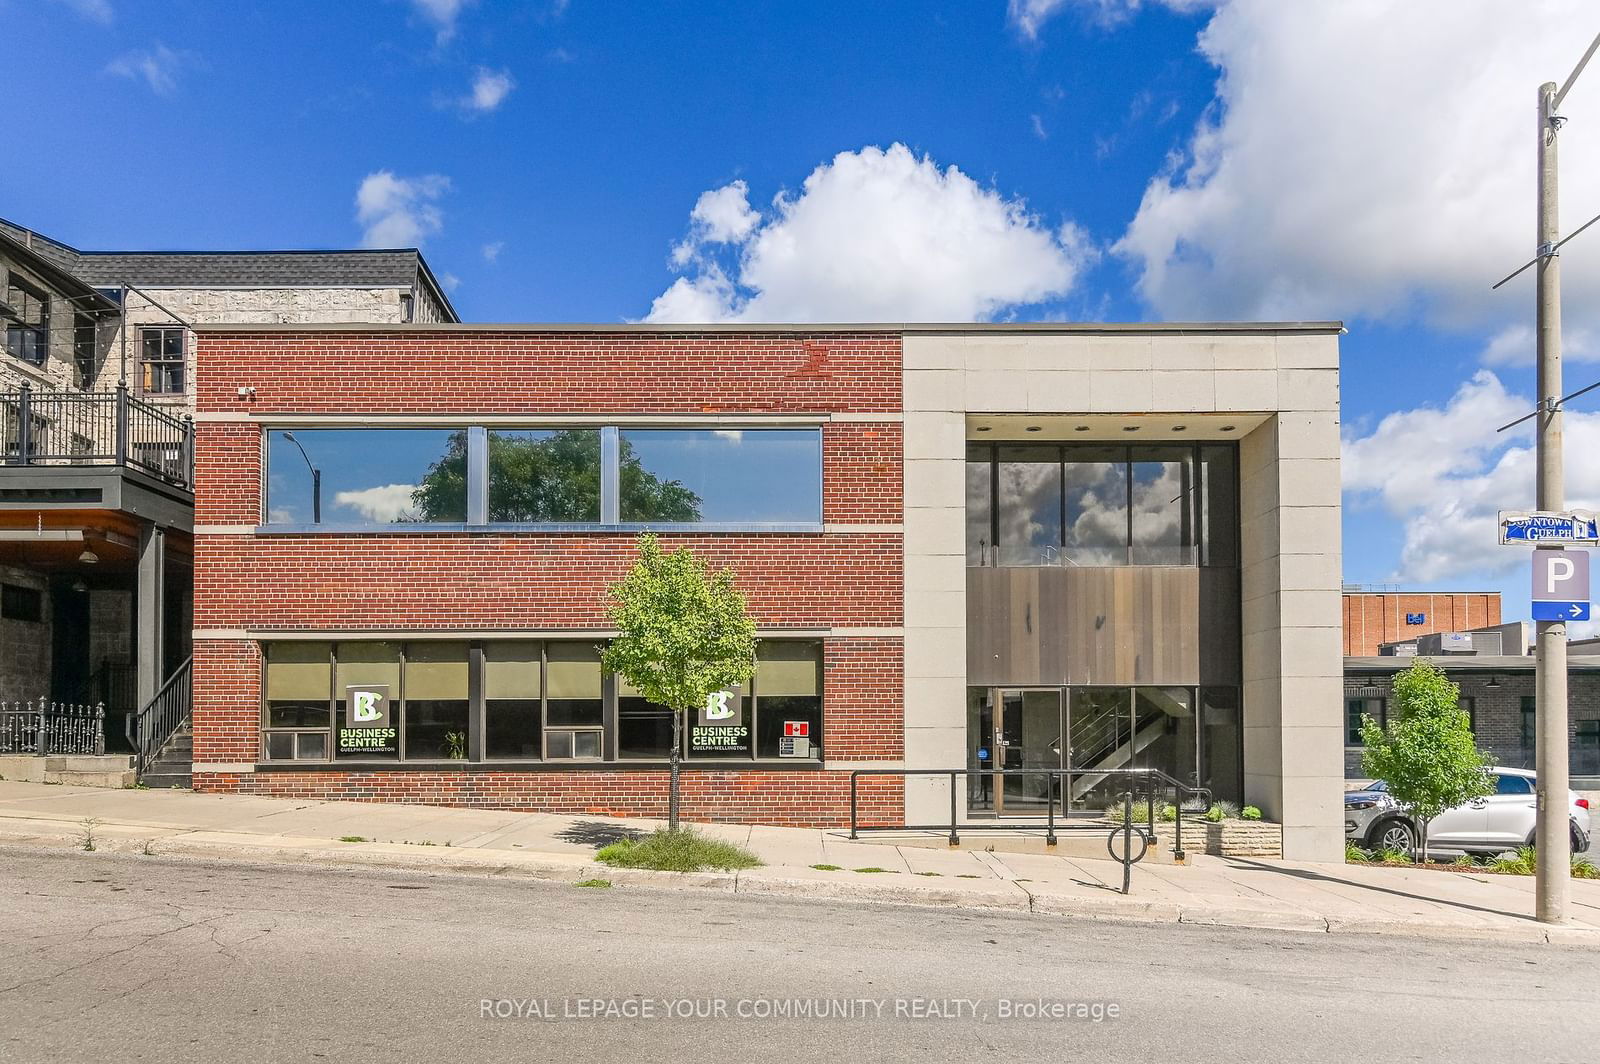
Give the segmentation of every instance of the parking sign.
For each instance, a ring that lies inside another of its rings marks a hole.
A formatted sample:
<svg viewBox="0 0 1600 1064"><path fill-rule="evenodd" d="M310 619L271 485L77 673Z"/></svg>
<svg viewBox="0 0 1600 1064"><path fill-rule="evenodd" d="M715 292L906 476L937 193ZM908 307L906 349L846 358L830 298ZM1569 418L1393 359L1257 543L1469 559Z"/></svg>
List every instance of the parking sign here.
<svg viewBox="0 0 1600 1064"><path fill-rule="evenodd" d="M1587 552L1571 550L1535 550L1533 554L1532 605L1533 620L1542 621L1567 621L1588 620L1590 616L1589 587L1589 556Z"/></svg>

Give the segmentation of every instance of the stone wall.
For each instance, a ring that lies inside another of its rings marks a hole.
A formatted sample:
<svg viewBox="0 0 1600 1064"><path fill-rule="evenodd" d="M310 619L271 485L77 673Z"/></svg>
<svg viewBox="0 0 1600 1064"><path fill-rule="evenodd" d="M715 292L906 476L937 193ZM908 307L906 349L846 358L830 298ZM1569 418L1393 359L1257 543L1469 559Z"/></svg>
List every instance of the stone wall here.
<svg viewBox="0 0 1600 1064"><path fill-rule="evenodd" d="M42 599L41 621L37 622L0 618L0 701L23 701L46 697L50 694L52 649L51 642L52 604L47 579L40 573L13 566L0 566L0 582L39 591Z"/></svg>
<svg viewBox="0 0 1600 1064"><path fill-rule="evenodd" d="M16 391L25 383L37 391L67 390L76 387L74 355L75 320L73 303L60 295L38 276L0 251L0 298L9 283L9 275L14 274L33 287L47 293L49 337L47 359L41 367L13 355L0 343L0 391Z"/></svg>

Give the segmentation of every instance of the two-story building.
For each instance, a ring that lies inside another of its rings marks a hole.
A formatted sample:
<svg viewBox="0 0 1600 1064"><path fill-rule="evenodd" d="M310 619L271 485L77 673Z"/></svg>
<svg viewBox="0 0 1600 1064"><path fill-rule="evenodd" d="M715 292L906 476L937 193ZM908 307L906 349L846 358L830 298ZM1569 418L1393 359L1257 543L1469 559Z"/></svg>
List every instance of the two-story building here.
<svg viewBox="0 0 1600 1064"><path fill-rule="evenodd" d="M191 624L193 490L194 326L209 322L452 322L458 319L417 250L206 252L86 252L0 219L0 319L5 331L0 357L0 701L105 702L113 747L123 732L123 715L146 706L169 681L181 686Z"/></svg>
<svg viewBox="0 0 1600 1064"><path fill-rule="evenodd" d="M1259 808L1282 825L1285 857L1335 860L1343 850L1337 323L1192 325L654 326L203 326L198 335L194 780L196 790L655 816L664 812L671 715L601 669L599 649L611 635L605 592L629 567L643 529L732 569L759 629L759 654L736 721L684 729L685 815L699 819L810 825L845 824L856 770L862 819L875 824L977 823L1098 813L1114 798L1116 771L1142 768Z"/></svg>

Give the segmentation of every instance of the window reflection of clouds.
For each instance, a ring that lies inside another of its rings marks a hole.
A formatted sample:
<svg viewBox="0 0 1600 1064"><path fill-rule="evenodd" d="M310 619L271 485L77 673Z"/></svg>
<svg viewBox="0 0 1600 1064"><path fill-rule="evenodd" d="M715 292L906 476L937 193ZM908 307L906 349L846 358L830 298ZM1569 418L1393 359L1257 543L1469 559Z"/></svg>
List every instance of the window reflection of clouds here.
<svg viewBox="0 0 1600 1064"><path fill-rule="evenodd" d="M1126 565L1127 513L1126 465L1120 448L1068 449L1065 468L1067 516L1066 558L1072 564L1083 566Z"/></svg>
<svg viewBox="0 0 1600 1064"><path fill-rule="evenodd" d="M306 460L321 473L322 521L329 524L390 524L421 520L418 490L432 478L449 478L451 462L464 463L460 429L380 429L291 429L294 439L286 439L284 430L272 430L267 433L268 487L267 514L271 524L310 524L312 520L312 476ZM465 513L449 513L428 516L430 520L465 521Z"/></svg>
<svg viewBox="0 0 1600 1064"><path fill-rule="evenodd" d="M1183 564L1188 561L1186 548L1192 537L1192 526L1184 520L1185 511L1192 504L1189 489L1193 474L1189 469L1191 456L1185 452L1150 453L1151 460L1144 460L1137 451L1132 469L1133 491L1133 543L1135 564Z"/></svg>
<svg viewBox="0 0 1600 1064"><path fill-rule="evenodd" d="M1025 447L1000 447L998 455L997 486L999 565L1037 565L1054 564L1061 540L1061 496L1059 453L1055 448Z"/></svg>

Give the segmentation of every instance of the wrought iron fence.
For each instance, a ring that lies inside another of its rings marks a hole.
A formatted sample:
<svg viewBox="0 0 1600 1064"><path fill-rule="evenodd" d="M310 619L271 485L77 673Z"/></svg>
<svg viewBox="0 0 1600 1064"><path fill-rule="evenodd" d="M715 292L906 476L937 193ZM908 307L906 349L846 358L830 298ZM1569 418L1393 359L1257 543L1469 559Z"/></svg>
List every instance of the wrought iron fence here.
<svg viewBox="0 0 1600 1064"><path fill-rule="evenodd" d="M120 465L133 467L161 479L191 489L193 484L193 418L176 415L157 405L130 395L125 385L109 392L35 392L25 384L18 392L0 393L0 463L15 465Z"/></svg>
<svg viewBox="0 0 1600 1064"><path fill-rule="evenodd" d="M103 704L61 703L41 699L28 702L0 702L0 753L45 755L52 754L83 755L102 755L105 751L104 725L105 709Z"/></svg>

